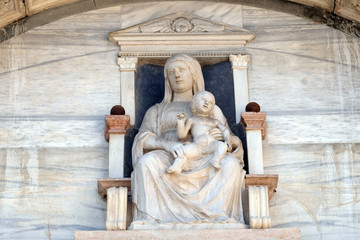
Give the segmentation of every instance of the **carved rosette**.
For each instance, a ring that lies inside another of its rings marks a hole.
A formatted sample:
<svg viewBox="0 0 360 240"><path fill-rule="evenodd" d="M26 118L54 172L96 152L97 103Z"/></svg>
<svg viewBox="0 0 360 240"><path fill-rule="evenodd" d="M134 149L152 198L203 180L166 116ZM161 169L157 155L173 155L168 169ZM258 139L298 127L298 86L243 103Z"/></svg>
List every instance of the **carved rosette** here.
<svg viewBox="0 0 360 240"><path fill-rule="evenodd" d="M118 64L120 67L120 71L136 71L136 67L138 60L138 58L136 57L119 57L118 60Z"/></svg>
<svg viewBox="0 0 360 240"><path fill-rule="evenodd" d="M265 123L266 117L266 113L264 112L257 112L259 113L253 112L242 112L241 115L241 120L242 122L245 126L246 130L261 130L262 134L262 138L265 139L265 133L266 127Z"/></svg>
<svg viewBox="0 0 360 240"><path fill-rule="evenodd" d="M105 124L106 122L105 131L105 137L108 142L109 140L109 134L124 134L127 132L126 131L130 125L130 116L128 115L106 115L105 118Z"/></svg>
<svg viewBox="0 0 360 240"><path fill-rule="evenodd" d="M244 55L240 54L238 55L230 55L230 57L229 58L233 69L246 69L248 68L248 64L250 61L250 55Z"/></svg>

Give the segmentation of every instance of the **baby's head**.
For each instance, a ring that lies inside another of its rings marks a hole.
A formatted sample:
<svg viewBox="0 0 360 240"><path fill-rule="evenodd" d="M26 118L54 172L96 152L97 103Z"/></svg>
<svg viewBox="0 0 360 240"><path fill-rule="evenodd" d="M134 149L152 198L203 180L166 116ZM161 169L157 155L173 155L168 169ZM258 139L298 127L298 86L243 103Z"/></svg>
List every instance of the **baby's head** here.
<svg viewBox="0 0 360 240"><path fill-rule="evenodd" d="M211 117L213 117L213 111L215 104L215 98L213 94L207 91L200 91L195 94L192 99L191 104L192 113L194 116L197 115L201 115Z"/></svg>

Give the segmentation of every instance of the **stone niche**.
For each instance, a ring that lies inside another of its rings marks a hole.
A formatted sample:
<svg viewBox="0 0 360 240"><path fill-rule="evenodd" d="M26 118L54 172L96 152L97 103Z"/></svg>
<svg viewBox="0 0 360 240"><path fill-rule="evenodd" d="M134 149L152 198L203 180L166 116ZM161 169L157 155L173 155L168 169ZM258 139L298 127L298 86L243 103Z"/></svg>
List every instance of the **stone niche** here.
<svg viewBox="0 0 360 240"><path fill-rule="evenodd" d="M225 236L230 239L257 239L261 238L274 239L300 239L300 229L270 229L271 225L268 208L268 202L274 193L277 183L278 175L263 175L262 162L254 165L259 166L254 174L247 175L245 183L249 197L247 203L245 218L251 229L189 229L185 231L175 230L154 230L150 231L126 230L132 220L131 211L131 204L128 204L128 193L130 198L131 180L128 175L132 167L127 165L130 160L129 148L131 139L126 139L125 134L126 128L134 129L138 128L148 107L152 106L158 99L162 99L161 80L158 76L163 75L163 66L166 60L176 53L187 53L196 58L202 66L204 77L215 76L215 78L205 83L216 96L216 91L211 89L211 84L214 84L214 89L221 87L225 80L222 77L231 82L231 87L217 92L220 94L226 92L226 97L219 95L217 101L221 108L230 107L224 113L228 120L230 125L240 125L242 113L249 102L247 68L251 59L250 54L246 52L245 45L254 39L255 35L245 29L213 21L185 12L179 12L113 32L109 34L109 40L118 44L120 48L118 62L120 69L121 105L125 108L127 116L106 116L106 135L109 139L109 178L97 180L99 193L107 202L107 231L81 231L75 232L75 239L133 239L139 237L147 239L167 239L171 238L186 239L217 239ZM247 150L257 152L255 161L262 161L262 147L261 142L265 135L265 113L253 113L243 116L247 132L252 131L257 134L248 134L257 145L254 149ZM156 96L143 97L140 81L146 82L148 74L152 74L158 79L154 80ZM260 119L262 122L259 127L251 125L252 118Z"/></svg>

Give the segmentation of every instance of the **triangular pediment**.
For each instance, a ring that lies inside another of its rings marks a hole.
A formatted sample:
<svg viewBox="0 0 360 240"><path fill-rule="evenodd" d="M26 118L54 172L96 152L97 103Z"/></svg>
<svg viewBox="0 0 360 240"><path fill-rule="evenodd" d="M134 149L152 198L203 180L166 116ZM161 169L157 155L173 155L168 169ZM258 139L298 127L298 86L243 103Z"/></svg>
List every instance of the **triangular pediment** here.
<svg viewBox="0 0 360 240"><path fill-rule="evenodd" d="M117 43L120 48L119 56L135 56L147 58L155 57L158 58L166 58L173 54L182 52L191 54L197 57L212 58L227 57L231 54L239 54L244 52L244 46L255 38L254 34L242 28L204 18L196 15L184 12L179 12L158 18L116 31L109 34L109 40Z"/></svg>
<svg viewBox="0 0 360 240"><path fill-rule="evenodd" d="M113 32L109 34L111 41L116 41L115 37L120 35L135 34L157 34L171 33L175 34L192 33L212 34L227 33L242 33L246 34L249 32L247 30L234 26L210 20L190 13L184 12L178 12L173 14L172 14L158 18L123 29Z"/></svg>

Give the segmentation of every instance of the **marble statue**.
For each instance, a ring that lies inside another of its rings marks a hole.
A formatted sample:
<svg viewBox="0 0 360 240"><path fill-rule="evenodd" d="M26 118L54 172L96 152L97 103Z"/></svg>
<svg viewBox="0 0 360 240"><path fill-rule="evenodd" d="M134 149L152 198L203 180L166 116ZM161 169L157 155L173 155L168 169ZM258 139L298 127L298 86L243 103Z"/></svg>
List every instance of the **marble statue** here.
<svg viewBox="0 0 360 240"><path fill-rule="evenodd" d="M177 114L178 121L177 122L177 134L180 141L187 140L189 131L190 131L193 139L193 143L184 145L184 154L183 158L177 157L172 165L166 170L170 173L174 172L179 173L182 171L186 163L190 160L192 161L200 159L204 154L213 154L212 158L209 161L211 165L216 168L220 168L220 162L225 157L226 151L232 151L230 131L219 121L213 118L213 112L215 104L215 97L210 92L204 91L200 91L193 96L191 103L192 116L186 119L186 114L183 112ZM209 134L209 131L215 128L219 128L221 132L225 142L217 140Z"/></svg>
<svg viewBox="0 0 360 240"><path fill-rule="evenodd" d="M139 131L134 140L132 151L133 166L132 181L133 221L128 229L170 229L193 228L222 228L245 227L243 218L242 195L244 188L243 151L240 139L233 135L220 108L214 104L212 114L213 122L220 122L206 128L214 127L209 133L214 139L219 140L225 138L232 150L221 155L221 167L217 169L211 164L212 154L206 154L193 161L186 161L181 172L168 173L167 170L177 158L185 158L187 153L185 143L179 140L177 133L177 125L179 121L177 116L180 112L193 119L196 115L192 117L191 100L197 92L204 91L204 80L199 62L191 56L184 54L176 54L167 60L164 68L165 80L165 92L163 101L149 108L145 115ZM227 129L220 131L222 125ZM230 136L225 136L228 130ZM186 140L192 142L191 138Z"/></svg>

